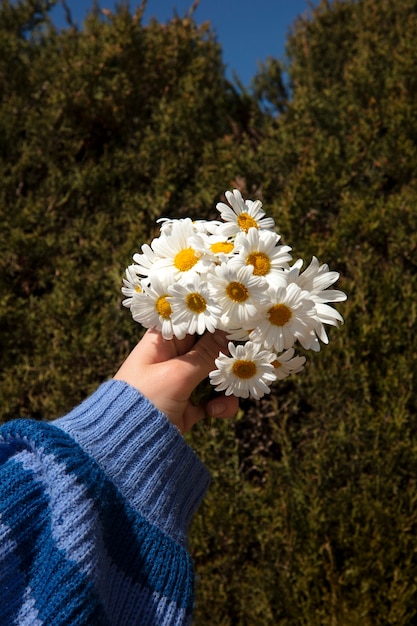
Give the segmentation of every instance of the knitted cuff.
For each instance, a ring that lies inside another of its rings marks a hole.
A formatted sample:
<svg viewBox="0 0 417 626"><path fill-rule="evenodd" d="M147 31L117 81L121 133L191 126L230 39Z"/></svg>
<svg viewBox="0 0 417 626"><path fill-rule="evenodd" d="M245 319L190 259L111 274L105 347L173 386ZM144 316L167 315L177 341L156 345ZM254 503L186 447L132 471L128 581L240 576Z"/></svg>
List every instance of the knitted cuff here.
<svg viewBox="0 0 417 626"><path fill-rule="evenodd" d="M102 385L86 400L67 415L54 421L54 425L69 433L88 454L94 458L123 495L136 510L178 542L185 545L188 528L192 517L205 494L210 482L210 476L204 465L185 441L178 429L146 398L135 389L122 381L110 380Z"/></svg>

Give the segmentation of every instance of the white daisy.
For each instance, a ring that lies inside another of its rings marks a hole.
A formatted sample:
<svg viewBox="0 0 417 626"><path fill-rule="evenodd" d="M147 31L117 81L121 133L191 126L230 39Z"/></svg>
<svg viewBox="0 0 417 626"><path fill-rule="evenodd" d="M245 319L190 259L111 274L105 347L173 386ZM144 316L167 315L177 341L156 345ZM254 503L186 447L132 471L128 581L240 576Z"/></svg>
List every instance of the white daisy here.
<svg viewBox="0 0 417 626"><path fill-rule="evenodd" d="M143 285L143 291L136 297L131 306L132 318L146 328L154 328L160 331L164 339L171 339L175 336L180 339L184 338L185 333L182 328L176 327L172 321L172 308L169 299L168 287L172 283L174 279L172 275L165 274L163 278L156 274L152 276L152 283Z"/></svg>
<svg viewBox="0 0 417 626"><path fill-rule="evenodd" d="M317 326L315 304L309 297L309 293L303 290L293 282L286 287L270 288L267 293L269 300L267 306L265 306L259 319L255 321L256 326L250 334L251 340L260 343L267 349L273 349L278 353L292 347L297 339L305 349L317 349L316 345L312 345L311 335Z"/></svg>
<svg viewBox="0 0 417 626"><path fill-rule="evenodd" d="M215 362L217 369L210 372L209 377L212 385L219 391L224 391L226 395L233 395L244 398L252 397L258 399L270 391L269 385L277 378L272 362L275 358L274 354L265 350L260 350L258 345L251 342L235 346L231 341L228 345L230 357L221 352Z"/></svg>
<svg viewBox="0 0 417 626"><path fill-rule="evenodd" d="M226 330L230 329L250 326L252 319L259 316L259 308L265 299L265 292L268 286L266 282L253 275L251 267L244 266L235 270L226 263L222 263L221 265L215 266L214 271L209 273L208 280L212 295L216 300L222 309L222 322Z"/></svg>
<svg viewBox="0 0 417 626"><path fill-rule="evenodd" d="M165 217L161 217L156 220L156 224L160 224L160 230L161 232L165 230L169 231L164 234L169 234L172 224L174 220L171 218Z"/></svg>
<svg viewBox="0 0 417 626"><path fill-rule="evenodd" d="M122 305L130 309L132 303L139 293L143 291L141 279L137 271L137 266L132 264L125 269L126 278L123 278L123 286L121 289L121 291L126 298L122 301Z"/></svg>
<svg viewBox="0 0 417 626"><path fill-rule="evenodd" d="M275 369L275 373L278 380L282 380L291 374L299 373L303 369L306 359L304 356L294 356L294 348L290 348L278 356L276 358L272 363Z"/></svg>
<svg viewBox="0 0 417 626"><path fill-rule="evenodd" d="M164 217L163 217L156 219L156 223L160 225L160 233L161 233L165 235L170 235L172 231L172 227L174 223L180 223L186 218L180 219Z"/></svg>
<svg viewBox="0 0 417 626"><path fill-rule="evenodd" d="M226 329L228 333L227 335L227 339L234 342L245 342L249 340L250 333L252 329L247 329L240 327L241 328L237 328L233 329L229 328Z"/></svg>
<svg viewBox="0 0 417 626"><path fill-rule="evenodd" d="M337 281L339 277L339 273L334 271L330 271L327 264L320 265L317 258L313 257L309 266L301 273L300 272L302 261L294 267L294 271L289 274L291 278L300 288L309 292L311 298L315 304L318 323L316 332L321 341L327 344L329 341L325 330L323 324L337 326L339 322L343 324L344 320L339 312L327 303L331 303L344 301L348 298L345 293L339 290L328 289L328 287Z"/></svg>
<svg viewBox="0 0 417 626"><path fill-rule="evenodd" d="M218 233L226 236L235 235L241 231L248 232L251 227L258 229L272 229L275 224L273 218L269 218L265 217L265 213L262 209L262 204L259 200L255 201L248 200L244 201L240 192L234 188L233 193L226 190L225 195L231 207L221 202L215 206L219 211L225 223L218 226Z"/></svg>
<svg viewBox="0 0 417 626"><path fill-rule="evenodd" d="M136 253L132 256L136 264L136 272L143 276L148 276L153 269L155 264L159 257L155 253L149 245L145 244L141 245L142 254Z"/></svg>
<svg viewBox="0 0 417 626"><path fill-rule="evenodd" d="M160 224L160 231L165 235L170 235L172 232L172 228L174 223L183 223L191 218L163 218L156 219L156 223ZM207 221L209 220L192 220L192 225L195 231L199 233L205 233L212 232L212 230L217 228L217 225L221 222L214 222L213 220Z"/></svg>
<svg viewBox="0 0 417 626"><path fill-rule="evenodd" d="M172 321L175 326L182 329L187 334L197 334L202 335L206 330L212 333L215 331L222 312L221 308L212 297L209 292L208 284L200 279L198 275L196 274L188 278L183 278L174 285L168 288L170 296L169 301L172 307Z"/></svg>
<svg viewBox="0 0 417 626"><path fill-rule="evenodd" d="M228 258L232 257L236 249L234 239L219 235L199 233L198 237L190 240L191 245L195 246L196 250L209 255L212 259L213 263L226 262Z"/></svg>
<svg viewBox="0 0 417 626"><path fill-rule="evenodd" d="M329 290L328 287L335 283L339 277L339 273L334 271L330 271L327 264L320 265L317 258L313 256L311 263L303 272L299 274L296 280L297 284L304 290L309 291L317 297L322 299L326 302L333 302L344 301L347 297L345 293L339 290Z"/></svg>
<svg viewBox="0 0 417 626"><path fill-rule="evenodd" d="M285 286L287 283L283 270L288 268L288 262L292 260L292 256L288 252L292 249L288 246L278 244L280 236L272 231L266 230L259 230L251 227L247 233L242 232L236 236L235 246L239 253L232 258L230 262L231 266L241 267L247 265L253 267L253 274L268 280L269 284L273 284L277 286Z"/></svg>
<svg viewBox="0 0 417 626"><path fill-rule="evenodd" d="M193 220L193 226L196 232L200 234L214 234L221 222L217 220Z"/></svg>
<svg viewBox="0 0 417 626"><path fill-rule="evenodd" d="M156 261L153 267L157 272L172 271L176 277L189 273L197 272L202 273L207 272L210 267L210 262L204 254L191 245L190 240L197 236L190 218L174 221L170 225L170 230L169 234L161 233L160 237L152 241L152 250L160 257Z"/></svg>
<svg viewBox="0 0 417 626"><path fill-rule="evenodd" d="M217 233L219 226L223 223L219 220L207 220L205 223L205 230L206 234L217 234ZM200 227L201 228L197 228L198 232L203 232L202 228Z"/></svg>

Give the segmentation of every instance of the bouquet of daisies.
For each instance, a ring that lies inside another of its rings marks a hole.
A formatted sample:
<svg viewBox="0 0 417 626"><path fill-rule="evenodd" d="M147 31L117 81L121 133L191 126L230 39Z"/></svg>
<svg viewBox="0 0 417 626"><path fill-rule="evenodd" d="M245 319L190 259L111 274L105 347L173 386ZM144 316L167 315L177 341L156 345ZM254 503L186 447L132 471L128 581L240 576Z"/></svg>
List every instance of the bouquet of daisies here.
<svg viewBox="0 0 417 626"><path fill-rule="evenodd" d="M215 362L216 368L208 377L216 390L244 398L251 397L258 399L270 391L271 383L301 371L306 357L296 355L294 346L298 343L306 350L320 351L320 342L328 344L325 324L336 326L344 321L339 312L328 304L345 300L347 294L330 288L340 276L313 257L309 266L302 272L303 260L292 263L291 247L281 244L272 217L266 217L260 201L244 200L237 189L224 193L229 204L217 203L220 220L160 219L160 235L133 256L134 263L127 267L122 290L125 298L122 304L130 309L133 319L144 327L158 329L165 339L184 338L186 334L201 334L219 329L227 333L229 354L220 353Z"/></svg>

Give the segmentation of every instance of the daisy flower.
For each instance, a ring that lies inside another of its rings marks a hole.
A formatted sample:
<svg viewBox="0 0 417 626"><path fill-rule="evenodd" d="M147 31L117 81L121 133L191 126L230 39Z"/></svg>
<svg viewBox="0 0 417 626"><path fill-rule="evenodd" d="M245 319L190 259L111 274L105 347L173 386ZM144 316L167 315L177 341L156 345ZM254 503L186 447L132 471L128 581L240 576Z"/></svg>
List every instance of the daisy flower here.
<svg viewBox="0 0 417 626"><path fill-rule="evenodd" d="M288 268L288 261L292 261L292 257L288 252L292 249L288 246L278 244L280 236L272 231L264 230L260 231L252 227L247 234L242 232L236 236L235 245L240 252L231 259L230 264L233 267L251 266L253 269L253 274L268 280L269 284L274 284L277 286L285 286L287 283L283 270Z"/></svg>
<svg viewBox="0 0 417 626"><path fill-rule="evenodd" d="M162 217L158 219L157 218L156 223L160 225L160 233L164 234L165 235L170 235L172 232L172 228L175 223L182 223L184 220L189 218L174 218Z"/></svg>
<svg viewBox="0 0 417 626"><path fill-rule="evenodd" d="M223 223L219 220L215 220L211 219L213 220L206 220L205 223L205 230L206 234L217 234L217 233L219 226ZM198 228L198 233L203 232L203 228Z"/></svg>
<svg viewBox="0 0 417 626"><path fill-rule="evenodd" d="M136 268L135 271L139 274L143 276L148 276L154 267L154 265L159 257L155 253L149 245L145 244L141 246L142 254L136 253L133 255L133 259L136 264Z"/></svg>
<svg viewBox="0 0 417 626"><path fill-rule="evenodd" d="M265 213L262 209L262 204L259 200L255 201L248 200L244 201L240 192L234 188L233 193L226 190L225 195L227 200L231 206L221 202L216 205L216 207L220 213L222 218L225 223L218 226L218 233L227 236L234 235L242 231L248 232L251 227L258 229L272 229L275 224L273 218L265 217Z"/></svg>
<svg viewBox="0 0 417 626"><path fill-rule="evenodd" d="M344 301L347 297L345 293L339 290L330 290L327 288L337 281L339 277L339 273L334 271L330 271L327 264L320 265L317 258L313 256L311 263L303 272L298 275L296 281L302 289L309 291L313 295L326 302L333 302Z"/></svg>
<svg viewBox="0 0 417 626"><path fill-rule="evenodd" d="M199 233L205 233L212 232L218 227L219 221L215 222L214 220L192 220L192 225L195 231ZM160 229L163 234L168 235L172 233L172 227L174 223L183 223L186 219L187 221L191 218L181 218L177 219L173 218L160 218L156 220L156 223L160 224Z"/></svg>
<svg viewBox="0 0 417 626"><path fill-rule="evenodd" d="M223 262L221 265L215 266L214 271L209 273L208 280L212 294L222 309L222 323L226 326L226 330L230 328L238 328L251 323L252 318L259 316L259 309L260 305L265 299L265 292L268 286L266 282L261 280L257 276L253 276L252 268L246 266L236 269L231 268L229 264Z"/></svg>
<svg viewBox="0 0 417 626"><path fill-rule="evenodd" d="M172 321L175 326L182 329L185 333L202 335L206 330L212 333L216 330L217 324L222 312L221 308L210 295L207 282L201 280L197 274L188 278L184 278L168 288L170 296L169 301L172 307Z"/></svg>
<svg viewBox="0 0 417 626"><path fill-rule="evenodd" d="M131 265L125 270L126 278L123 278L123 286L121 289L121 291L126 298L122 301L122 305L130 309L132 303L139 293L141 293L143 289L142 286L141 279L138 274L136 265Z"/></svg>
<svg viewBox="0 0 417 626"><path fill-rule="evenodd" d="M313 257L309 266L301 274L300 272L302 261L296 264L293 272L290 272L291 279L304 290L307 290L310 294L310 298L314 301L316 308L316 314L318 323L316 332L321 341L327 344L329 340L323 325L325 324L337 326L339 322L343 324L344 320L339 312L327 303L331 303L344 301L348 298L345 293L339 290L328 289L339 277L339 273L334 271L330 271L327 264L320 265L317 258Z"/></svg>
<svg viewBox="0 0 417 626"><path fill-rule="evenodd" d="M291 374L299 373L303 369L306 359L304 356L294 356L294 348L290 348L277 357L272 363L275 369L277 380L281 380L285 378Z"/></svg>
<svg viewBox="0 0 417 626"><path fill-rule="evenodd" d="M205 255L191 244L190 240L196 236L191 219L187 218L181 220L173 221L170 225L169 235L162 232L160 236L152 241L152 249L159 258L154 264L153 269L159 273L166 271L173 272L176 278L183 274L198 272L203 273L207 272L210 267L210 263Z"/></svg>
<svg viewBox="0 0 417 626"><path fill-rule="evenodd" d="M172 321L172 308L169 299L168 287L174 280L173 275L165 274L163 278L158 275L152 276L152 283L143 285L143 290L135 299L131 305L132 318L146 328L154 328L160 331L164 339L171 339L175 336L180 339L184 338L186 333L183 329L175 326Z"/></svg>
<svg viewBox="0 0 417 626"><path fill-rule="evenodd" d="M196 232L200 234L214 234L221 223L219 220L193 220L193 226Z"/></svg>
<svg viewBox="0 0 417 626"><path fill-rule="evenodd" d="M250 333L252 329L245 329L247 328L239 327L241 328L232 329L228 328L227 331L228 329L227 339L234 342L245 342L249 340L250 338Z"/></svg>
<svg viewBox="0 0 417 626"><path fill-rule="evenodd" d="M160 224L160 229L162 232L165 228L166 229L170 230L172 224L175 220L171 218L165 217L161 217L156 220L156 224Z"/></svg>
<svg viewBox="0 0 417 626"><path fill-rule="evenodd" d="M232 257L236 249L234 240L221 235L199 233L198 237L190 241L197 251L208 254L212 257L213 263L226 262L228 258Z"/></svg>
<svg viewBox="0 0 417 626"><path fill-rule="evenodd" d="M259 319L255 321L255 328L250 334L250 339L261 344L267 349L273 349L278 353L292 347L297 339L305 349L312 348L311 334L317 326L315 305L309 296L308 292L304 291L295 283L291 283L286 287L272 287L268 291L269 300Z"/></svg>
<svg viewBox="0 0 417 626"><path fill-rule="evenodd" d="M249 342L236 346L230 341L228 345L230 357L221 352L215 362L217 369L210 372L209 377L212 385L219 391L224 391L226 395L233 395L244 398L252 397L258 399L270 392L270 384L277 379L272 361L276 358L274 354L265 350L260 350L259 345Z"/></svg>

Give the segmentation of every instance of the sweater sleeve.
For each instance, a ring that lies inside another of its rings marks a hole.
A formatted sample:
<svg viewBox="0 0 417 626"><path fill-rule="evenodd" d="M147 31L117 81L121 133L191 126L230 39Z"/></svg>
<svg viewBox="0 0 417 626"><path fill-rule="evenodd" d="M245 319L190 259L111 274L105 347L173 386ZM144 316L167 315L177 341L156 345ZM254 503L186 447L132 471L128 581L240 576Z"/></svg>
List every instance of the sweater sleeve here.
<svg viewBox="0 0 417 626"><path fill-rule="evenodd" d="M194 578L193 565L187 547L187 533L190 521L211 480L206 469L175 427L139 392L123 382L112 380L100 386L96 392L66 416L49 423L21 419L4 425L0 430L0 587L3 591L0 606L0 623L6 625L99 625L181 626L191 622L194 599Z"/></svg>

